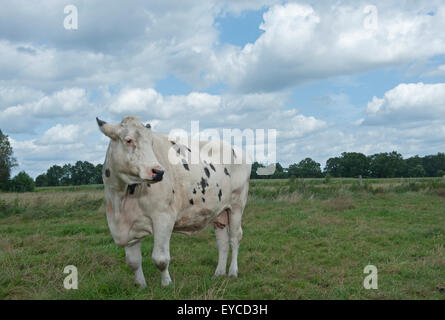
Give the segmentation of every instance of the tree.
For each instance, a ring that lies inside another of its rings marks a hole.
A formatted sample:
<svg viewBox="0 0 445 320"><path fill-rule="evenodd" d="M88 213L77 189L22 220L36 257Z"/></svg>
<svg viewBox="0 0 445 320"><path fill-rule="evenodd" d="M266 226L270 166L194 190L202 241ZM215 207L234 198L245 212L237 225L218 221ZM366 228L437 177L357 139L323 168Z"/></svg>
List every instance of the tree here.
<svg viewBox="0 0 445 320"><path fill-rule="evenodd" d="M94 171L94 178L92 180L94 184L103 184L102 172L103 170L103 164L99 164L95 166Z"/></svg>
<svg viewBox="0 0 445 320"><path fill-rule="evenodd" d="M262 164L256 161L252 164L251 171L251 179L263 177L263 176L258 175L257 170L258 168L262 168L266 167Z"/></svg>
<svg viewBox="0 0 445 320"><path fill-rule="evenodd" d="M326 174L329 174L334 177L341 177L342 175L342 160L338 157L332 157L334 158L329 158L326 163L325 169L324 170Z"/></svg>
<svg viewBox="0 0 445 320"><path fill-rule="evenodd" d="M272 179L281 179L288 178L288 174L285 170L280 163L276 163L275 170L275 171L272 176L269 177Z"/></svg>
<svg viewBox="0 0 445 320"><path fill-rule="evenodd" d="M46 174L42 174L38 176L37 176L35 180L35 183L36 187L41 187L48 186L48 181L47 176Z"/></svg>
<svg viewBox="0 0 445 320"><path fill-rule="evenodd" d="M95 169L94 165L86 161L77 161L75 165L73 166L72 167L71 176L72 184L77 185L91 184L94 183L94 179Z"/></svg>
<svg viewBox="0 0 445 320"><path fill-rule="evenodd" d="M295 163L290 165L288 171L290 175L294 175L297 177L307 178L311 177L313 178L322 176L321 167L321 165L315 161L310 158L307 158L303 160L296 164Z"/></svg>
<svg viewBox="0 0 445 320"><path fill-rule="evenodd" d="M422 165L426 172L426 176L431 177L438 176L438 171L441 170L445 170L445 154L443 153L439 153L436 155L428 155L422 158Z"/></svg>
<svg viewBox="0 0 445 320"><path fill-rule="evenodd" d="M13 156L13 151L9 141L8 136L3 134L0 129L0 190L7 190L11 173L11 169L17 165L16 159Z"/></svg>
<svg viewBox="0 0 445 320"><path fill-rule="evenodd" d="M356 177L361 176L365 177L369 175L369 158L365 155L361 153L353 152L342 152L341 162L342 172L341 177Z"/></svg>
<svg viewBox="0 0 445 320"><path fill-rule="evenodd" d="M364 177L369 176L369 158L365 155L361 153L353 152L343 152L340 157L331 158L327 160L326 165L324 169L325 173L329 174L335 177L357 177L360 175Z"/></svg>
<svg viewBox="0 0 445 320"><path fill-rule="evenodd" d="M57 165L54 165L48 169L46 174L47 178L48 186L59 186L61 185L61 181L63 174L63 168Z"/></svg>
<svg viewBox="0 0 445 320"><path fill-rule="evenodd" d="M387 152L383 153L375 154L369 157L370 165L370 173L372 177L381 178L386 178L399 177L403 176L406 171L406 164L403 159L402 155L395 151L388 153Z"/></svg>
<svg viewBox="0 0 445 320"><path fill-rule="evenodd" d="M34 191L35 185L33 180L26 172L22 171L18 174L11 180L10 185L10 191L17 192L30 192Z"/></svg>
<svg viewBox="0 0 445 320"><path fill-rule="evenodd" d="M426 172L421 164L419 164L414 167L415 168L410 168L408 171L408 176L411 177L425 177L426 173Z"/></svg>

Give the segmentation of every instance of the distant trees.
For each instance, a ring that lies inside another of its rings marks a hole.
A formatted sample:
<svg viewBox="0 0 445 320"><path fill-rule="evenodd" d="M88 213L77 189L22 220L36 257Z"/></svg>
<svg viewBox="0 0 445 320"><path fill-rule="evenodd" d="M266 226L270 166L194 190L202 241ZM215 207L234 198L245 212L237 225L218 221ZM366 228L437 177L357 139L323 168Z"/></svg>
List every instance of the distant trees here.
<svg viewBox="0 0 445 320"><path fill-rule="evenodd" d="M360 153L342 153L342 157L336 157L328 159L326 163L325 172L330 174L334 177L356 177L360 175L364 177L386 178L397 177L436 177L445 175L445 153L439 153L436 155L428 155L423 157L415 156L405 159L403 159L402 155L395 151L390 152L380 153L368 156Z"/></svg>
<svg viewBox="0 0 445 320"><path fill-rule="evenodd" d="M9 187L9 181L11 173L12 168L17 165L16 159L13 156L13 151L11 146L7 135L4 135L0 129L0 190L7 190Z"/></svg>
<svg viewBox="0 0 445 320"><path fill-rule="evenodd" d="M251 179L255 179L260 178L260 177L257 172L258 167L259 168L263 168L266 167L262 164L255 161L252 165L251 168L251 176L250 174Z"/></svg>
<svg viewBox="0 0 445 320"><path fill-rule="evenodd" d="M102 164L94 165L87 161L77 161L74 165L68 164L63 165L62 167L58 165L54 165L49 168L45 174L42 174L36 177L36 186L60 186L73 185L96 184L102 184Z"/></svg>
<svg viewBox="0 0 445 320"><path fill-rule="evenodd" d="M310 158L304 158L306 159L302 160L297 164L291 164L288 169L288 173L289 175L293 175L297 177L306 178L313 177L315 178L322 177L321 164L313 160Z"/></svg>
<svg viewBox="0 0 445 320"><path fill-rule="evenodd" d="M400 177L405 175L406 169L406 164L403 159L402 155L395 151L388 153L383 153L375 154L369 157L370 161L370 173L372 177L379 178L385 178Z"/></svg>
<svg viewBox="0 0 445 320"><path fill-rule="evenodd" d="M34 181L26 172L22 171L20 173L16 175L13 179L11 179L9 186L9 191L18 192L30 192L34 191L35 187L35 185Z"/></svg>
<svg viewBox="0 0 445 320"><path fill-rule="evenodd" d="M261 167L265 167L262 163L255 162L252 166L251 178L263 179L289 178L292 176L299 178L316 178L325 176L338 177L351 177L356 178L360 176L365 177L381 178L402 177L440 177L445 175L445 153L439 153L435 155L429 155L422 157L418 155L405 159L396 151L380 153L367 156L361 153L353 152L343 152L340 156L329 158L326 162L325 168L322 173L320 164L309 157L297 163L290 164L288 168L284 168L280 163L276 163L276 169L274 175L260 176L255 171Z"/></svg>
<svg viewBox="0 0 445 320"><path fill-rule="evenodd" d="M358 177L360 174L363 178L370 175L370 159L365 155L361 153L351 152L343 152L340 157L336 157L328 159L324 170L326 174L329 173L333 177Z"/></svg>

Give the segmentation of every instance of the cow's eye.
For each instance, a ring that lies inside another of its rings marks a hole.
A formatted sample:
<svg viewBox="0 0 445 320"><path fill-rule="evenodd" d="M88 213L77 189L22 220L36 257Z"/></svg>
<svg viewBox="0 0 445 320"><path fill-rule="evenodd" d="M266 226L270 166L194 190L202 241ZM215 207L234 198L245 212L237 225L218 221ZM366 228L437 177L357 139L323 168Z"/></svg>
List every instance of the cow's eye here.
<svg viewBox="0 0 445 320"><path fill-rule="evenodd" d="M134 143L132 139L126 139L126 141L127 145L132 146L134 146Z"/></svg>

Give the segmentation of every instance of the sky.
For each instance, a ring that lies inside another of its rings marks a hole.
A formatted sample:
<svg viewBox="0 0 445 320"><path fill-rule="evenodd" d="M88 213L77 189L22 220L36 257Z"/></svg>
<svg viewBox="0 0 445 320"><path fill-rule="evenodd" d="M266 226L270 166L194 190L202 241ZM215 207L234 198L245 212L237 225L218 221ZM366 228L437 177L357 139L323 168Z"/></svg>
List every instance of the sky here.
<svg viewBox="0 0 445 320"><path fill-rule="evenodd" d="M19 166L14 168L13 175L23 170L35 178L55 164L73 163L78 160L102 163L109 140L97 129L96 116L108 122L117 123L126 115L134 115L151 124L154 131L167 134L176 128L190 132L191 122L198 120L200 129L277 129L275 159L285 166L309 157L324 165L327 159L345 152L361 152L368 155L396 150L405 157L445 152L445 3L441 1L339 1L209 0L133 1L85 0L3 1L0 16L0 129L9 136ZM65 29L66 18L73 26L72 11L63 12L67 4L77 7L77 29Z"/></svg>

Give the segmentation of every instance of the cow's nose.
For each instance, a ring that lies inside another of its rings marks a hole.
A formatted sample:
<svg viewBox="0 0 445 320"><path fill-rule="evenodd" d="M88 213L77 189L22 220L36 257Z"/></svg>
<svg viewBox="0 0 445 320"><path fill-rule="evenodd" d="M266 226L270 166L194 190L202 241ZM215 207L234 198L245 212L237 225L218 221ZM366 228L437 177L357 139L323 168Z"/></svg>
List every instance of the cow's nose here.
<svg viewBox="0 0 445 320"><path fill-rule="evenodd" d="M161 181L163 177L164 171L165 170L157 169L153 169L151 170L152 172L152 180L155 181Z"/></svg>

